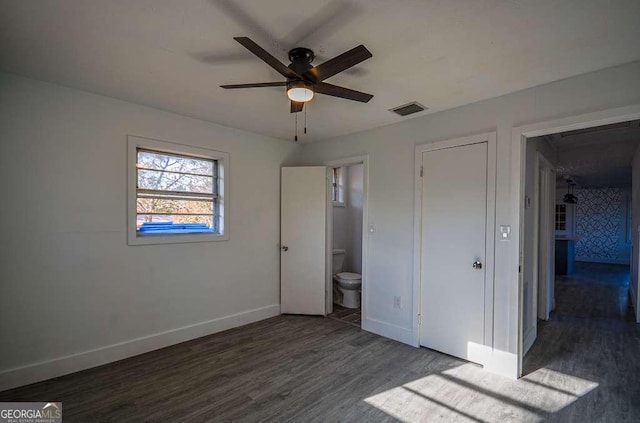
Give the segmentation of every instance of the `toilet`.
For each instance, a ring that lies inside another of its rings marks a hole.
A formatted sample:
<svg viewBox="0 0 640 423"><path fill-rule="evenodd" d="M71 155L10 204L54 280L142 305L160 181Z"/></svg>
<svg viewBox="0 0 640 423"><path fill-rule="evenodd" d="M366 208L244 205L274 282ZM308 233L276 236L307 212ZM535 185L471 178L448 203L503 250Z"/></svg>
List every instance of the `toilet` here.
<svg viewBox="0 0 640 423"><path fill-rule="evenodd" d="M333 276L333 302L346 308L360 308L361 302L361 275L357 273L346 272L342 272L346 250L342 249L333 249L333 256L332 270Z"/></svg>

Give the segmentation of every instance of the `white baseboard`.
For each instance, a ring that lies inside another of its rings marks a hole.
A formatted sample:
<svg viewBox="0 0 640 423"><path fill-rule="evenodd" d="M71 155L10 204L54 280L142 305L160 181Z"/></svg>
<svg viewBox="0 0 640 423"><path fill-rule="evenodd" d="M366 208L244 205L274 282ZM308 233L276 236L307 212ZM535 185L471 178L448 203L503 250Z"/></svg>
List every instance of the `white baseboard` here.
<svg viewBox="0 0 640 423"><path fill-rule="evenodd" d="M6 390L98 366L162 348L222 331L279 315L280 311L280 304L272 305L239 313L155 334L70 355L19 367L0 371L0 391Z"/></svg>
<svg viewBox="0 0 640 423"><path fill-rule="evenodd" d="M409 345L414 345L414 335L412 330L370 318L365 318L362 322L362 329Z"/></svg>
<svg viewBox="0 0 640 423"><path fill-rule="evenodd" d="M493 350L491 355L484 365L484 369L492 373L497 374L510 379L516 380L519 378L518 371L518 355L514 353L511 353L498 350Z"/></svg>

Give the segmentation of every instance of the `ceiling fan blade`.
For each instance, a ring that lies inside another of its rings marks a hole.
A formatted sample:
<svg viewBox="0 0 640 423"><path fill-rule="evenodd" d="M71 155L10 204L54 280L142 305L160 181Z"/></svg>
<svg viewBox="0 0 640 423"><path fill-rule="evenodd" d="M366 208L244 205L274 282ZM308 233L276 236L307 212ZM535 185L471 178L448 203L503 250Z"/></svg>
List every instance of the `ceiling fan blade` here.
<svg viewBox="0 0 640 423"><path fill-rule="evenodd" d="M220 87L227 89L247 88L260 87L271 87L286 86L287 82L285 81L281 81L283 82L272 82L258 83L236 84L220 85Z"/></svg>
<svg viewBox="0 0 640 423"><path fill-rule="evenodd" d="M366 103L372 99L373 95L350 89L322 82L314 84L314 92L342 98Z"/></svg>
<svg viewBox="0 0 640 423"><path fill-rule="evenodd" d="M300 102L290 101L291 105L290 109L290 113L297 113L302 111L304 106L304 102Z"/></svg>
<svg viewBox="0 0 640 423"><path fill-rule="evenodd" d="M308 70L303 73L304 77L314 82L320 82L349 68L367 59L372 57L372 53L362 45L356 47L325 62L313 68Z"/></svg>
<svg viewBox="0 0 640 423"><path fill-rule="evenodd" d="M301 76L289 68L257 44L247 37L234 37L235 40L246 48L286 78L301 79Z"/></svg>

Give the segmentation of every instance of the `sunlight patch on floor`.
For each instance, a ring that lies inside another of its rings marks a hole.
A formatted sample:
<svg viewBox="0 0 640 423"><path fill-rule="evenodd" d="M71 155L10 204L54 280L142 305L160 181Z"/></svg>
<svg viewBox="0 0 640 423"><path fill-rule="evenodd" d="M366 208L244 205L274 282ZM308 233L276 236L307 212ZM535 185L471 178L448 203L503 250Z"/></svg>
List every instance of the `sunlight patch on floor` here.
<svg viewBox="0 0 640 423"><path fill-rule="evenodd" d="M548 369L541 369L522 379L515 381L491 374L472 364L465 364L458 367L430 375L366 398L365 402L404 422L428 421L441 419L465 422L503 422L507 421L530 422L540 422L572 403L597 387L597 383Z"/></svg>

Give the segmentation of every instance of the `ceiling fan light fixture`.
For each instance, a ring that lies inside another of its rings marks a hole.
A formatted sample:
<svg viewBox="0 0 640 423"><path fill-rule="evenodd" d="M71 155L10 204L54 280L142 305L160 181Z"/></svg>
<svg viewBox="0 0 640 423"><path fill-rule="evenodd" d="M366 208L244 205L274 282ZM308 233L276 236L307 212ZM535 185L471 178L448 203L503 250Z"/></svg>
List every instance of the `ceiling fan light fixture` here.
<svg viewBox="0 0 640 423"><path fill-rule="evenodd" d="M303 103L312 100L314 96L314 92L311 84L307 82L303 81L292 81L287 84L287 94L288 98L292 101L299 102Z"/></svg>

